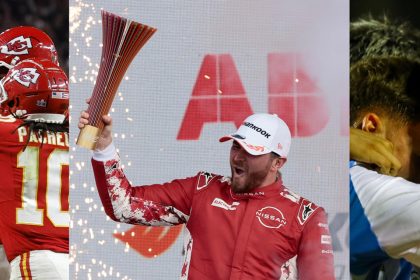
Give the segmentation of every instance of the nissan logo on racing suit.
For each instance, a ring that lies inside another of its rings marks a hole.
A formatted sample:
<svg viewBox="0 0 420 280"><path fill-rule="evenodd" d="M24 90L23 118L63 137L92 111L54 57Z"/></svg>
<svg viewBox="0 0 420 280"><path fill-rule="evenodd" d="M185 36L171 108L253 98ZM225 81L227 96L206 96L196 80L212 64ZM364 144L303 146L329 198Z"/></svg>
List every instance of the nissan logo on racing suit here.
<svg viewBox="0 0 420 280"><path fill-rule="evenodd" d="M256 217L263 226L269 228L279 228L284 225L286 225L286 221L281 211L275 207L267 206L268 207L264 207L261 209L256 211Z"/></svg>

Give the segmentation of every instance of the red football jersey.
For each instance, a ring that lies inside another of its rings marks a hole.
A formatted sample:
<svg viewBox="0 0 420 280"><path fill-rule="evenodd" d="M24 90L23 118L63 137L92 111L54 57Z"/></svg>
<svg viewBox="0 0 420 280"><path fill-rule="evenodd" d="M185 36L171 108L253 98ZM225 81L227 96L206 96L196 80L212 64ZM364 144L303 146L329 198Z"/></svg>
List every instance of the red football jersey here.
<svg viewBox="0 0 420 280"><path fill-rule="evenodd" d="M0 168L1 172L0 189L0 224L1 240L4 246L8 260L10 261L20 254L33 250L49 250L62 253L68 253L69 241L69 204L68 200L69 192L69 160L68 153L69 147L68 132L48 133L43 140L33 132L30 136L28 127L19 127L23 121L10 117L0 117ZM26 145L29 136L29 145L24 149Z"/></svg>

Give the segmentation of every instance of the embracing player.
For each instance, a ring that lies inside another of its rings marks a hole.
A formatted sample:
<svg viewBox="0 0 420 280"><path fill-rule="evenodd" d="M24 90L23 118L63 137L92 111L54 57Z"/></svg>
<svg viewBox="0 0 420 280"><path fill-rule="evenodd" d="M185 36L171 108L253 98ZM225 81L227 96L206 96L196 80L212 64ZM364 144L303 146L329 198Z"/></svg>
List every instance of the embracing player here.
<svg viewBox="0 0 420 280"><path fill-rule="evenodd" d="M33 58L49 60L58 65L58 57L55 46L51 38L46 33L39 29L31 26L18 26L6 30L0 33L0 79L4 77L13 66L24 60ZM0 279L9 279L10 271L10 267L6 257L1 239L1 230L0 232ZM7 115L10 113L2 106L0 109L0 114Z"/></svg>
<svg viewBox="0 0 420 280"><path fill-rule="evenodd" d="M68 279L69 207L68 200L69 187L68 182L69 175L68 160L68 123L66 117L69 104L68 79L60 67L48 60L33 59L20 62L11 68L0 84L0 107L11 115L0 117L0 166L3 171L0 183L0 219L1 237L7 257L11 265L11 279Z"/></svg>

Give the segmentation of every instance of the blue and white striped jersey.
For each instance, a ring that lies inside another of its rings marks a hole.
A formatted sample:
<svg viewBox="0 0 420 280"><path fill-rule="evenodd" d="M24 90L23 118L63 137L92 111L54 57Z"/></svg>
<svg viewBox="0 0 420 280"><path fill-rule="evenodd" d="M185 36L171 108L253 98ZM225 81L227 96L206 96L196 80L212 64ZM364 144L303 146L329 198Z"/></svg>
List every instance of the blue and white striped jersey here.
<svg viewBox="0 0 420 280"><path fill-rule="evenodd" d="M350 270L354 279L377 279L381 267L385 264L385 271L391 279L409 279L412 268L409 262L420 266L420 185L412 183L402 178L383 175L359 165L354 162L350 162Z"/></svg>

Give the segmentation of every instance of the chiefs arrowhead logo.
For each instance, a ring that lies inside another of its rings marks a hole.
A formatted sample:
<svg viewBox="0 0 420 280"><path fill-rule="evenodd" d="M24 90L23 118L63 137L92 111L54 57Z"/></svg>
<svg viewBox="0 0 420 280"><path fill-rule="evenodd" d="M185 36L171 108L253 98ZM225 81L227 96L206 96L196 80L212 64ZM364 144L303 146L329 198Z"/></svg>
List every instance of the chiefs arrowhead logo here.
<svg viewBox="0 0 420 280"><path fill-rule="evenodd" d="M11 77L22 85L26 87L29 87L31 83L35 85L40 75L35 68L21 68L23 69L16 70L12 73Z"/></svg>
<svg viewBox="0 0 420 280"><path fill-rule="evenodd" d="M29 38L25 38L22 36L20 36L13 39L4 45L0 47L0 53L12 55L21 55L28 54L28 50L33 47Z"/></svg>

